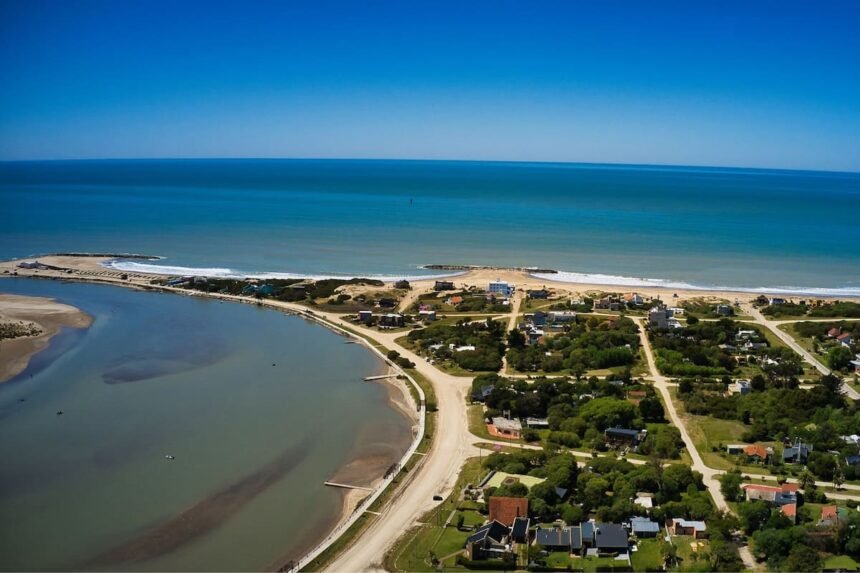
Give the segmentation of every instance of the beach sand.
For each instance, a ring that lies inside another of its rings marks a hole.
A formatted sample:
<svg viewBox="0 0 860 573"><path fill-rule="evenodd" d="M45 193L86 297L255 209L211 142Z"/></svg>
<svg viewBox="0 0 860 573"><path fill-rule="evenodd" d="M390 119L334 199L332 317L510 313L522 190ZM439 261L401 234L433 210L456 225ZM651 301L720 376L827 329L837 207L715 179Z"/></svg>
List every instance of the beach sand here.
<svg viewBox="0 0 860 573"><path fill-rule="evenodd" d="M9 380L24 370L34 355L48 347L51 338L57 334L61 328L88 328L92 322L92 317L72 306L60 303L53 299L5 294L0 294L0 323L18 321L35 324L42 331L37 335L0 340L0 383Z"/></svg>

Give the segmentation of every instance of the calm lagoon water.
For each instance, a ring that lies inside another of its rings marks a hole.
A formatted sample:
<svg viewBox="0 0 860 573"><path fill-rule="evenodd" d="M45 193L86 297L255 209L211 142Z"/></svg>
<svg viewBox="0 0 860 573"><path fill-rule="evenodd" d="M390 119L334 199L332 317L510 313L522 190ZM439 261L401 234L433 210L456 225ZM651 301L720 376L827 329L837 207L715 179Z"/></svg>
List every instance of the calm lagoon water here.
<svg viewBox="0 0 860 573"><path fill-rule="evenodd" d="M295 557L329 530L340 513L341 493L321 485L349 461L366 453L397 459L411 439L410 423L389 405L386 387L361 381L382 366L377 357L320 326L275 311L196 298L139 292L113 287L45 281L8 279L0 281L1 292L54 297L83 309L96 319L87 331L66 330L18 377L0 387L0 570L90 569L113 570L261 570L282 559Z"/></svg>
<svg viewBox="0 0 860 573"><path fill-rule="evenodd" d="M702 286L786 287L826 294L860 296L860 251L850 243L860 230L860 174L769 170L560 164L419 161L244 160L0 162L0 211L6 214L0 240L0 257L7 258L59 251L136 252L166 257L159 266L190 267L195 274L274 273L406 276L426 274L419 266L434 263L540 267L568 271L570 280L587 280L600 273L635 286L643 278Z"/></svg>

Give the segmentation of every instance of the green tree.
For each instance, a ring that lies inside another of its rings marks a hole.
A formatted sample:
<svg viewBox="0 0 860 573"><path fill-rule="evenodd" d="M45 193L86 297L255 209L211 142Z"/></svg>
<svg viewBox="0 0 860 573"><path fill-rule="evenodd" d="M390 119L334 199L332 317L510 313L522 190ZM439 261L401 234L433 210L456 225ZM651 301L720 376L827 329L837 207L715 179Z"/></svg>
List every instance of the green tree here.
<svg viewBox="0 0 860 573"><path fill-rule="evenodd" d="M853 358L852 353L849 348L841 345L829 350L826 357L827 365L833 370L841 370L847 368Z"/></svg>
<svg viewBox="0 0 860 573"><path fill-rule="evenodd" d="M803 545L795 545L791 550L782 568L789 571L806 572L816 572L821 571L823 564L821 557L818 552L811 548Z"/></svg>
<svg viewBox="0 0 860 573"><path fill-rule="evenodd" d="M743 479L740 471L736 469L722 475L719 479L721 492L726 499L726 500L734 502L739 501L742 497L742 493L741 486Z"/></svg>

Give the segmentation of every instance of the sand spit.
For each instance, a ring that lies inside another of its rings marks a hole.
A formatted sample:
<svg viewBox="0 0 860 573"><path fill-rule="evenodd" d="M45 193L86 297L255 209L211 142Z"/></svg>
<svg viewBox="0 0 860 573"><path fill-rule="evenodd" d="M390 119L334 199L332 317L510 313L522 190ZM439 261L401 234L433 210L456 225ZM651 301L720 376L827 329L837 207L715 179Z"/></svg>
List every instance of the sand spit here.
<svg viewBox="0 0 860 573"><path fill-rule="evenodd" d="M92 322L92 317L72 306L57 302L55 299L5 294L0 294L0 323L13 324L21 323L34 326L34 335L0 339L0 383L10 379L25 369L34 355L48 347L51 338L59 332L61 328L88 328Z"/></svg>

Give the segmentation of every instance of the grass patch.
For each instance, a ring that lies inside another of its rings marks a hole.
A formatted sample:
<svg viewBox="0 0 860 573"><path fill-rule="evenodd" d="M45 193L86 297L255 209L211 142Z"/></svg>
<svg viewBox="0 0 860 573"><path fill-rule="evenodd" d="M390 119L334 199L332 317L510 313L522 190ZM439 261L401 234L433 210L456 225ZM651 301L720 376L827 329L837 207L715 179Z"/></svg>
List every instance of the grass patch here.
<svg viewBox="0 0 860 573"><path fill-rule="evenodd" d="M850 571L855 571L860 569L860 564L848 555L834 555L825 559L824 564L824 569L838 569Z"/></svg>
<svg viewBox="0 0 860 573"><path fill-rule="evenodd" d="M471 527L483 523L486 519L468 504L459 501L460 495L466 484L478 482L483 472L479 459L473 458L468 460L461 470L454 488L448 498L433 509L420 518L424 525L411 530L397 541L384 560L385 568L391 571L435 571L436 567L431 563L431 555L442 561L446 570L465 570L456 565L456 555L464 548L465 540L471 532ZM458 530L456 524L460 515L464 516L464 530ZM448 527L444 524L451 518Z"/></svg>
<svg viewBox="0 0 860 573"><path fill-rule="evenodd" d="M637 551L631 553L631 560L634 571L654 571L662 569L663 561L660 549L660 540L656 538L653 539L644 539L639 541L637 545Z"/></svg>

